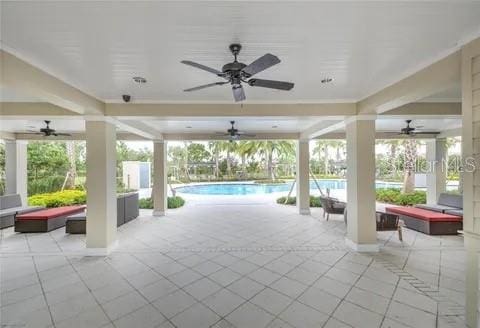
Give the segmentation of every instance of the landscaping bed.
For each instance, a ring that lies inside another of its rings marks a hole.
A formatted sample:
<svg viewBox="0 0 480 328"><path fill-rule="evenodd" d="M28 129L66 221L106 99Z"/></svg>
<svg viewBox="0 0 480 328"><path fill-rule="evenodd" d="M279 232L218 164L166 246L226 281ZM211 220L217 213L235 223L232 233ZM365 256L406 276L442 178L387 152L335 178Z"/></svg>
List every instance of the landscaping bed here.
<svg viewBox="0 0 480 328"><path fill-rule="evenodd" d="M287 198L286 196L282 196L276 200L277 203L283 205L296 205L296 197L289 197L287 201L288 202L285 202ZM319 197L311 196L310 197L310 207L322 207L321 204L320 199Z"/></svg>

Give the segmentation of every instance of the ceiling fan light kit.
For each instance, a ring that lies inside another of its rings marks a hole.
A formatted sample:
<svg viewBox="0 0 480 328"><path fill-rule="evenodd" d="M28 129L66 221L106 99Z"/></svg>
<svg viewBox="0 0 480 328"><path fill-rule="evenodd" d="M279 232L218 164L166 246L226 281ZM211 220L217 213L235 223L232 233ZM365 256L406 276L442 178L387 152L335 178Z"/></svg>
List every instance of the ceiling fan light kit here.
<svg viewBox="0 0 480 328"><path fill-rule="evenodd" d="M248 84L253 87L260 87L286 91L290 90L294 87L294 83L282 81L258 79L251 77L258 73L263 71L279 63L280 59L274 55L268 53L260 57L248 65L238 61L237 58L242 48L240 44L230 44L229 48L234 57L234 61L223 66L221 71L192 61L184 60L181 63L203 70L216 75L227 81L215 82L183 90L187 92L195 91L219 85L231 84L232 88L233 97L236 102L244 101L246 98L242 83Z"/></svg>

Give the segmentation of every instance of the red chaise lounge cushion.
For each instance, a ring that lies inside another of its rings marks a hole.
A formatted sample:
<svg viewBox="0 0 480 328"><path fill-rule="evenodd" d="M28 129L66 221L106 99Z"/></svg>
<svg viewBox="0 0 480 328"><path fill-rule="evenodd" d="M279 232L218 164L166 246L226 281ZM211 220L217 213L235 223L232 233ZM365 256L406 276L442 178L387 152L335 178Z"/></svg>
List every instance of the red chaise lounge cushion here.
<svg viewBox="0 0 480 328"><path fill-rule="evenodd" d="M419 208L411 207L406 207L400 206L402 207L386 207L387 212L399 214L419 219L431 222L462 222L463 218L458 216L431 211Z"/></svg>
<svg viewBox="0 0 480 328"><path fill-rule="evenodd" d="M17 215L16 218L18 220L47 220L70 215L85 211L86 205L74 205L72 206L67 206L55 208L51 208L43 210Z"/></svg>

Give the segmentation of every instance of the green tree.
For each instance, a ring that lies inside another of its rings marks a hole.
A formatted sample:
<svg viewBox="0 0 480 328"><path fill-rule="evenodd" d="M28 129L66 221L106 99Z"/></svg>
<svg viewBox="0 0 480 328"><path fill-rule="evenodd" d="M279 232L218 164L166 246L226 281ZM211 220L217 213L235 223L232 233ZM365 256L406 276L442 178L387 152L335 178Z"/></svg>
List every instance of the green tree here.
<svg viewBox="0 0 480 328"><path fill-rule="evenodd" d="M190 163L201 163L207 161L211 156L210 152L206 149L205 145L198 143L192 143L187 147L188 155Z"/></svg>

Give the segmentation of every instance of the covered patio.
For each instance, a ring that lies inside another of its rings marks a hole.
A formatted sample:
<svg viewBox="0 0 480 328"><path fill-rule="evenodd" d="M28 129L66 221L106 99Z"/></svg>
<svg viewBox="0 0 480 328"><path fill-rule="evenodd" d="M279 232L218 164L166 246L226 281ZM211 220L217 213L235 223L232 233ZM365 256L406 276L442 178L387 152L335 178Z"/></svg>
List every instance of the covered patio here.
<svg viewBox="0 0 480 328"><path fill-rule="evenodd" d="M465 252L462 238L458 236L429 236L406 229L402 244L394 232L380 232L377 237L382 250L378 253L360 254L352 251L345 243L346 231L342 216L332 216L328 222L322 218L321 209L312 209L311 216L300 216L294 207L269 204L210 205L203 203L189 203L183 208L171 211L161 220L151 216L149 211L141 212L141 217L118 230L118 248L107 257L84 257L85 236L66 235L61 229L45 234L17 234L2 230L2 300L2 320L10 324L24 324L47 328L53 320L57 327L102 327L106 326L129 327L134 324L140 327L315 327L419 327L462 327L465 304Z"/></svg>
<svg viewBox="0 0 480 328"><path fill-rule="evenodd" d="M265 3L252 3L258 10L247 19L243 14L248 3L236 2L215 8L214 3L142 3L104 4L30 3L2 1L0 136L5 142L6 194L19 194L24 205L27 201L27 141L45 139L28 133L29 124L49 119L70 136L59 136L56 140L86 140L87 235L66 235L63 229L37 234L16 234L12 228L0 230L1 302L2 325L41 327L279 327L478 327L478 253L480 230L480 174L478 170L480 149L480 72L479 5L471 2L448 6L433 3L413 10L405 4L394 8L360 2L358 9L342 4L334 11L347 26L339 31L342 42L335 42L328 33L317 33L319 17L311 15L321 12L329 30L338 29L326 3L273 4L275 17L290 24L289 32L277 20L259 24ZM214 133L226 129L234 119L245 133L243 140L294 140L296 144L296 208L269 203L230 203L188 202L184 208L167 211L167 146L170 141L227 140L231 137ZM427 201L433 204L446 189L446 175L442 167L446 151L446 137L462 136L463 230L453 236L429 236L405 228L403 244L393 232L376 232L375 139L394 138L427 138L427 160L433 166L427 173ZM208 66L220 67L232 58L225 43L243 37L246 61L251 62L261 54L277 51L286 66L274 74L298 81L292 94L251 88L247 101L234 103L230 92L183 93L183 87L204 83L205 72L194 71L179 61L199 55ZM116 176L116 140L139 140L153 143L153 211L142 211L140 218L117 229ZM309 141L315 139L346 139L346 164L348 227L339 215L325 222L321 210L309 207L310 188ZM406 120L422 121L431 135L398 135ZM372 22L374 31L386 31L388 36L366 44L373 33L359 29L354 16ZM225 16L245 27L254 26L263 33L239 32L223 20ZM384 18L392 15L404 29L401 34ZM125 16L144 27L143 31L126 27ZM313 38L303 38L311 34L321 36L325 49ZM212 18L208 9L221 13ZM99 39L93 44L89 41L94 34ZM143 75L147 82L137 83Z"/></svg>

